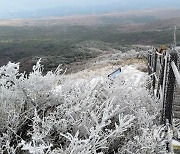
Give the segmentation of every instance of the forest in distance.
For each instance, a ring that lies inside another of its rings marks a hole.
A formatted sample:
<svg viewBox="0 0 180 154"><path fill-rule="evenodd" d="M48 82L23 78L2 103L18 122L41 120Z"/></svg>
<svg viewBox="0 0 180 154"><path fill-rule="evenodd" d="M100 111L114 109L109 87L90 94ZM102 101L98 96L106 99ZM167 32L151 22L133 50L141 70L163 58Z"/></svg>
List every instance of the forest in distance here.
<svg viewBox="0 0 180 154"><path fill-rule="evenodd" d="M158 46L163 44L170 45L173 43L174 25L178 25L179 17L161 20L160 20L152 16L133 16L131 15L124 18L117 16L107 16L97 17L97 20L93 15L93 20L97 22L87 26L85 19L81 17L67 19L71 20L63 24L58 24L59 19L51 20L53 19L45 19L38 21L32 21L37 24L28 26L28 20L23 22L27 24L19 26L15 25L2 25L2 20L0 23L0 66L8 63L8 61L17 62L21 62L21 71L28 70L26 71L31 71L32 67L37 61L37 59L42 58L42 62L45 67L45 71L55 69L61 63L63 68L67 68L71 67L73 63L81 62L85 62L88 60L111 51L113 49L121 51L126 51L132 49L131 45L141 44L142 45L156 45ZM180 30L177 26L176 37L177 35L177 44L179 44ZM97 21L103 21L99 25ZM49 24L52 20L55 23ZM77 24L80 19L80 24ZM91 16L86 18L92 18Z"/></svg>

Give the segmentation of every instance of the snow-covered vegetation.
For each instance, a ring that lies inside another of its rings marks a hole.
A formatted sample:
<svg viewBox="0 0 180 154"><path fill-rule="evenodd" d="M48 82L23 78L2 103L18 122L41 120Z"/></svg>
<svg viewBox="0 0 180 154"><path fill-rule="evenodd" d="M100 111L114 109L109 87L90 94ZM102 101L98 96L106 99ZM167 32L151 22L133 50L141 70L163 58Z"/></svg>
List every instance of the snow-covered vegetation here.
<svg viewBox="0 0 180 154"><path fill-rule="evenodd" d="M43 67L39 60L30 74L19 73L19 63L13 63L9 62L7 65L0 68L0 152L10 154L21 153L44 154L135 154L143 154L147 153L152 154L156 154L160 151L158 142L155 137L154 133L157 128L156 124L159 111L159 104L152 97L146 88L147 81L148 77L146 73L137 70L135 66L131 65L122 67L122 72L114 79L107 78L107 75L118 66L108 65L104 67L86 70L73 74L65 75L59 66L55 72L50 71L43 76Z"/></svg>

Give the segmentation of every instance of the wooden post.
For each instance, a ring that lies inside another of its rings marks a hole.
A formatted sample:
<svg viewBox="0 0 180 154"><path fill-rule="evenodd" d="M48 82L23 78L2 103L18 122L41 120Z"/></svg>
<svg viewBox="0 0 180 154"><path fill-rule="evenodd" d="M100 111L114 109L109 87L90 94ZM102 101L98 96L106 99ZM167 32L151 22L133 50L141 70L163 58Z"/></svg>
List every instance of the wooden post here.
<svg viewBox="0 0 180 154"><path fill-rule="evenodd" d="M166 124L165 112L166 102L164 101L165 93L165 89L167 77L167 64L168 54L166 53L164 57L162 66L162 70L159 83L161 88L162 88L162 98L161 98L163 105L161 113L162 115L161 114L161 119L160 123L162 124Z"/></svg>
<svg viewBox="0 0 180 154"><path fill-rule="evenodd" d="M162 91L159 90L162 90L163 82L164 75L164 71L165 67L164 69L165 64L165 60L164 57L159 57L159 60L163 61L161 62L160 63L160 69L161 67L160 73L158 79L159 80L158 83L156 97L158 97L160 100L161 96Z"/></svg>
<svg viewBox="0 0 180 154"><path fill-rule="evenodd" d="M148 72L150 76L151 72L151 63L152 59L151 61L152 57L152 52L149 51L148 54Z"/></svg>
<svg viewBox="0 0 180 154"><path fill-rule="evenodd" d="M165 118L163 122L164 123L165 123L167 118L170 124L172 124L172 109L173 99L175 84L175 79L176 79L172 68L171 65L172 60L177 66L177 52L173 50L174 51L172 51L168 54L167 63L167 71L166 76L164 80L167 80L165 81L164 92L164 97L163 102L165 106L165 112L164 114Z"/></svg>
<svg viewBox="0 0 180 154"><path fill-rule="evenodd" d="M155 50L154 52L154 60L153 69L153 73L156 73L157 61L157 55ZM155 74L153 76L153 84L152 85L153 89L153 93L154 93L156 81Z"/></svg>

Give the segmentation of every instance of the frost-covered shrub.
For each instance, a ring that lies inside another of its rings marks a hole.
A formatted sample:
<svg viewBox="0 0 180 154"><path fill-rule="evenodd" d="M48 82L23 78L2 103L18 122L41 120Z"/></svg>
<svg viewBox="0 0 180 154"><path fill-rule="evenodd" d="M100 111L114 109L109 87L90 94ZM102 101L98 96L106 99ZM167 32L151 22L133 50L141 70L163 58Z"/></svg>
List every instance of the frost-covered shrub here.
<svg viewBox="0 0 180 154"><path fill-rule="evenodd" d="M19 73L19 63L13 63L9 62L6 66L2 66L0 69L0 130L2 137L4 132L6 134L10 137L9 138L12 145L15 141L14 137L20 138L20 134L22 137L25 133L21 131L26 131L25 125L28 119L33 117L33 111L35 107L41 110L45 109L47 106L51 106L59 104L59 100L56 96L51 90L58 84L60 78L59 74L61 70L59 68L54 72L49 72L43 76L42 73L43 68L40 64L39 60L36 65L33 67L33 71L28 76L24 73ZM4 145L4 138L0 144L2 148Z"/></svg>
<svg viewBox="0 0 180 154"><path fill-rule="evenodd" d="M10 63L0 68L0 110L2 111L0 117L0 127L1 131L0 144L0 150L9 153L15 153L26 152L36 154L48 153L59 154L87 154L126 153L153 153L157 147L157 143L153 136L154 125L157 114L159 112L158 105L152 98L144 86L147 76L143 73L130 66L124 67L122 73L113 81L109 79L104 75L99 75L90 74L85 77L73 74L69 75L60 74L62 69L58 68L55 72L49 72L43 76L43 69L39 60L28 77L25 73L19 73L19 64Z"/></svg>

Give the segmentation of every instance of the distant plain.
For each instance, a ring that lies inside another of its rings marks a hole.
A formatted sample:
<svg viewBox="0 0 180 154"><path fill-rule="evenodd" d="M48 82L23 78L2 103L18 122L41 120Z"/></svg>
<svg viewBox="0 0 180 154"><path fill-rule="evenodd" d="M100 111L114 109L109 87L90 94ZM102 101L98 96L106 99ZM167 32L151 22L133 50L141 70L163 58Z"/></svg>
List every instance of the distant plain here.
<svg viewBox="0 0 180 154"><path fill-rule="evenodd" d="M33 64L40 58L42 58L42 62L45 66L45 71L54 69L61 63L63 68L68 68L73 69L73 64L80 65L98 56L116 51L117 52L131 50L133 45L153 45L158 46L164 44L169 45L173 43L173 37L174 27L177 26L177 43L180 43L180 28L179 30L180 22L180 10L176 9L148 9L144 10L134 11L113 12L102 14L81 15L41 18L16 19L0 20L0 65L7 64L8 61L21 62L21 71L25 70L30 71Z"/></svg>

